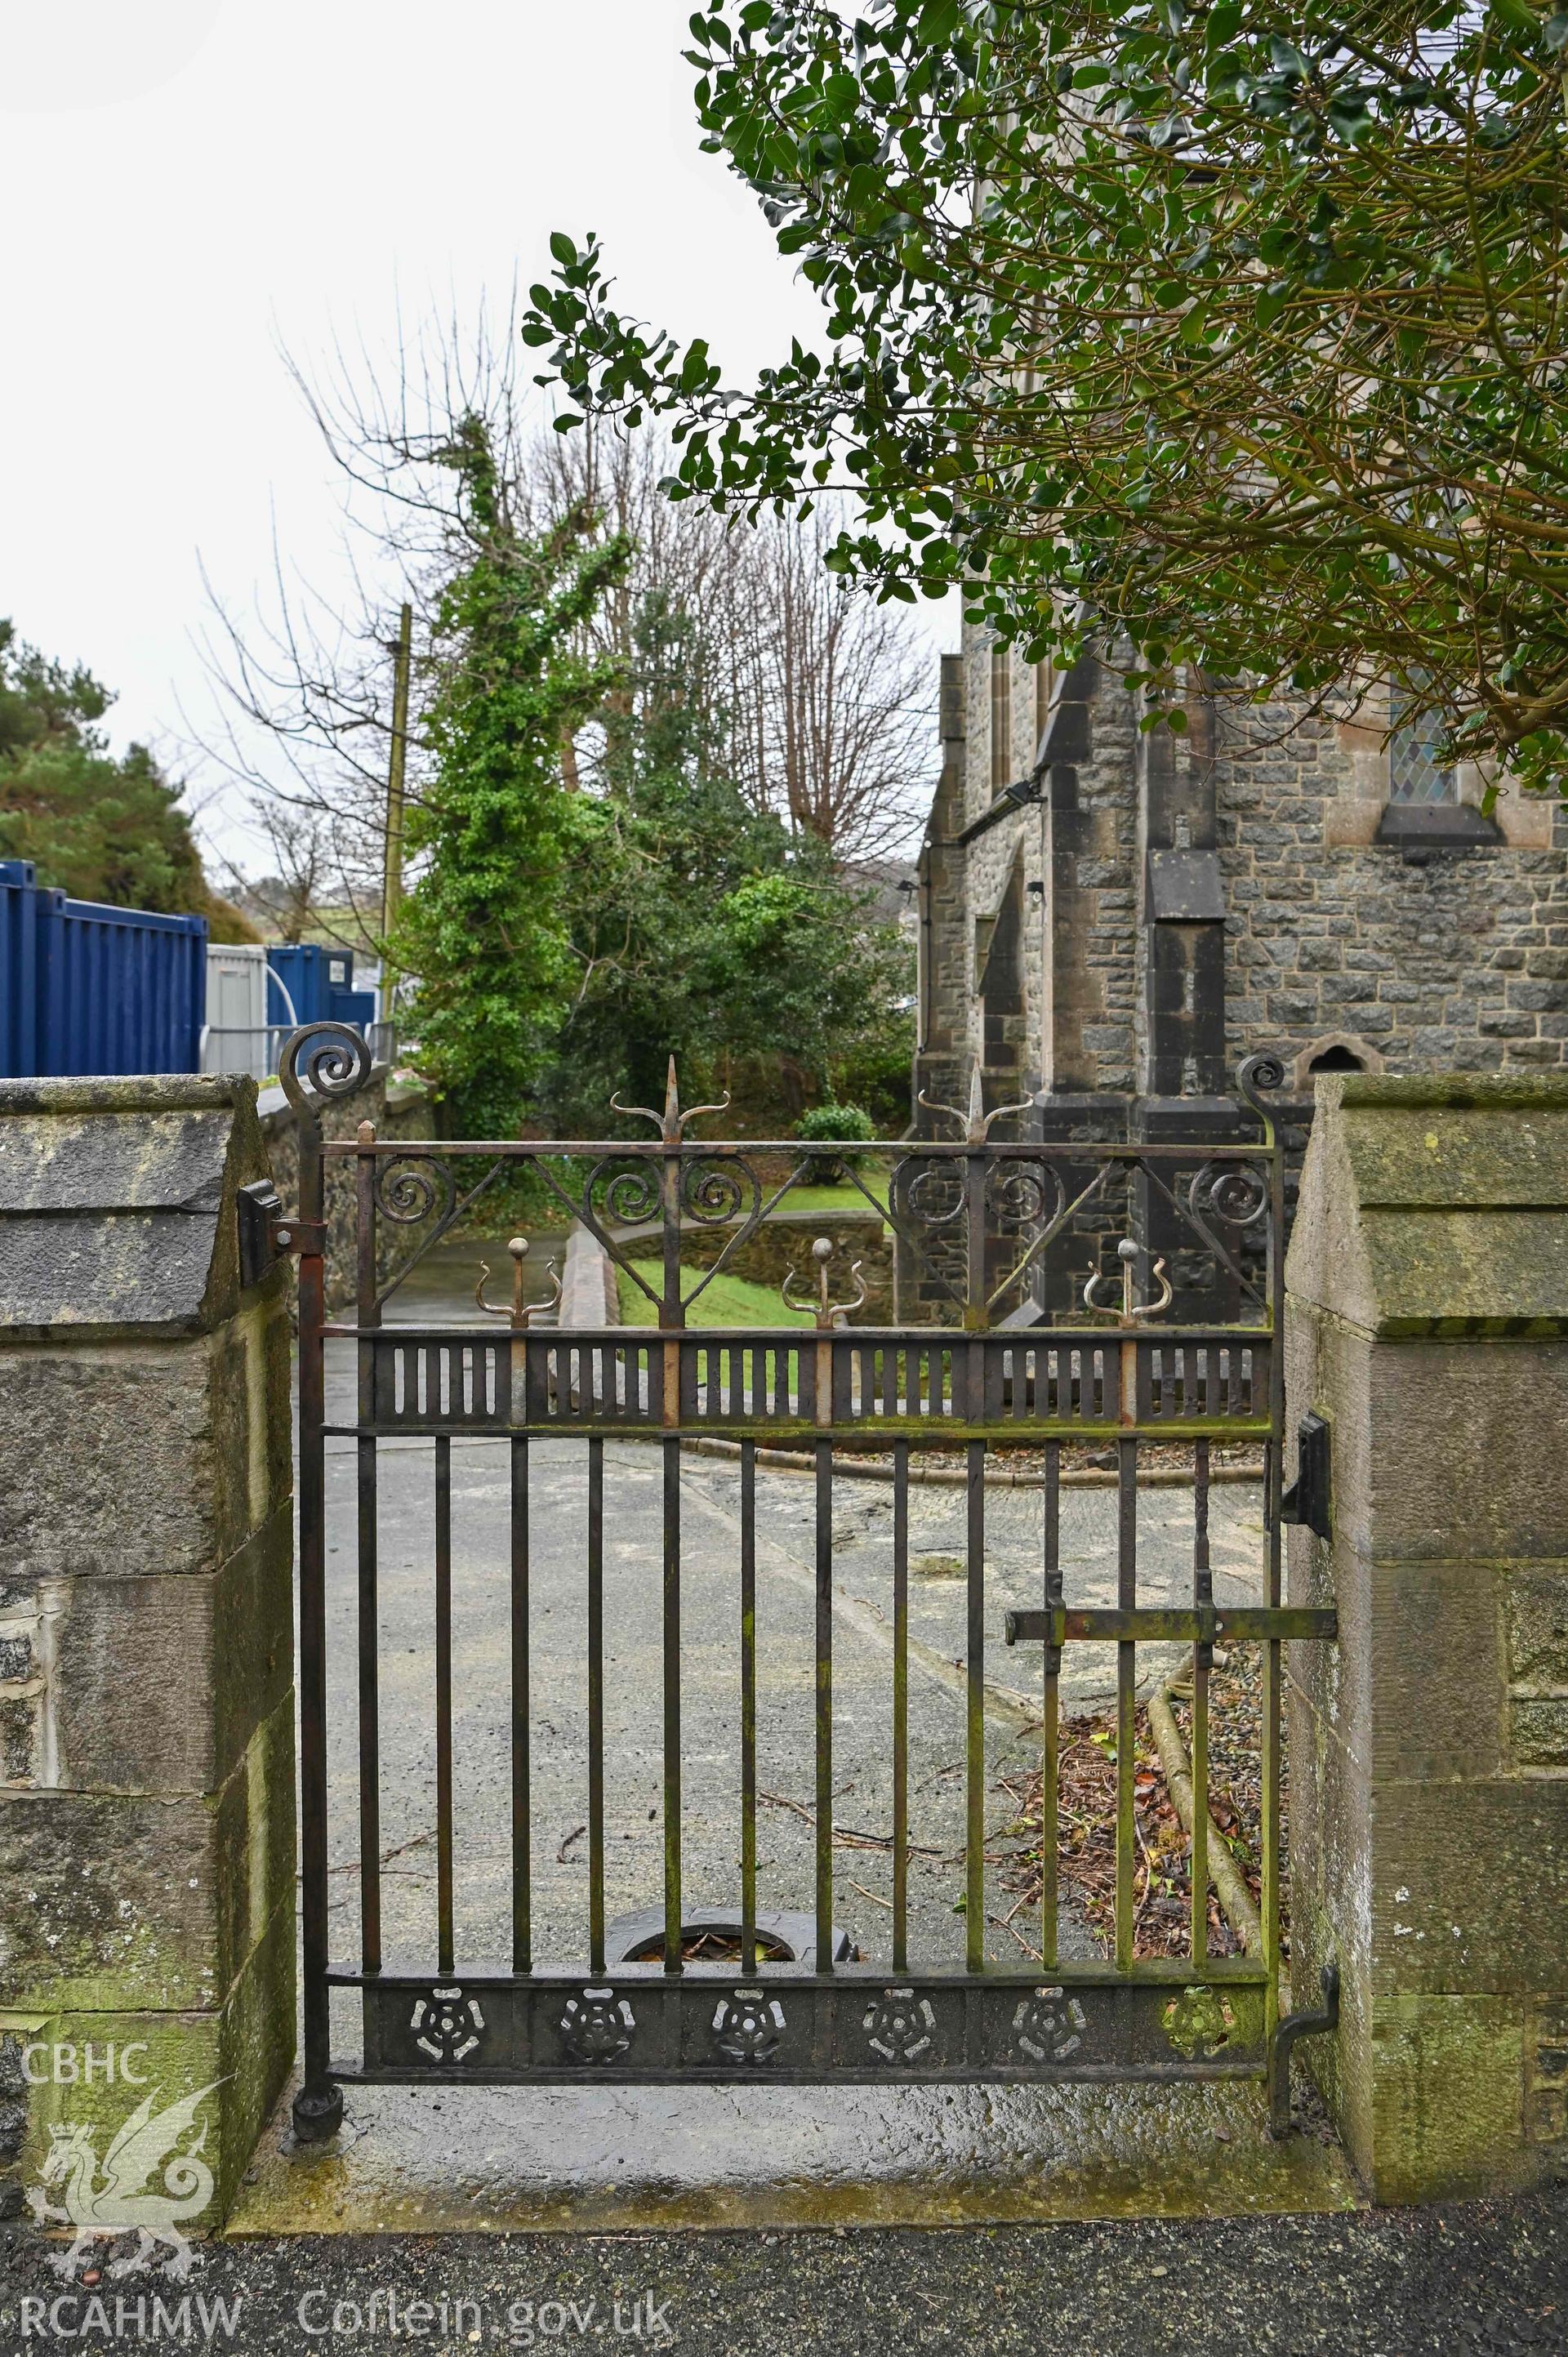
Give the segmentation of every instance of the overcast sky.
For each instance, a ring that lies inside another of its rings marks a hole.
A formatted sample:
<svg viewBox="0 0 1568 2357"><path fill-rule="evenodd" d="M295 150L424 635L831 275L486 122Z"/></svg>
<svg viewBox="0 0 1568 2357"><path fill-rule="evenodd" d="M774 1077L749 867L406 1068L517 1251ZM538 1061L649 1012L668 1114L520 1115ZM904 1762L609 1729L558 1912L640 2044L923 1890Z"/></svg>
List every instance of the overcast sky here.
<svg viewBox="0 0 1568 2357"><path fill-rule="evenodd" d="M385 350L396 318L506 305L513 285L544 274L550 230L601 231L627 307L685 334L705 332L732 377L780 353L791 333L815 338L821 314L721 160L699 155L682 44L691 0L0 0L0 195L6 221L6 364L1 373L0 613L53 655L83 661L119 694L112 728L173 751L188 720L204 734L212 699L196 645L205 613L199 567L237 608L266 597L274 532L297 572L329 593L343 575L339 497L326 454L278 356L282 345L307 364L338 341ZM204 821L228 853L245 856L242 811L209 801ZM925 609L933 653L949 633L944 615Z"/></svg>

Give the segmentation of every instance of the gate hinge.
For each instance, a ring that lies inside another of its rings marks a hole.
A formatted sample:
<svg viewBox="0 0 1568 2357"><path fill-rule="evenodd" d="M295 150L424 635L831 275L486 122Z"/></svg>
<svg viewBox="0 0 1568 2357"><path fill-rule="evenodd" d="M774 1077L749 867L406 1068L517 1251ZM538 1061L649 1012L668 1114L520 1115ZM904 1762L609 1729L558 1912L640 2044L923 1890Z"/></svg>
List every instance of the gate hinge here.
<svg viewBox="0 0 1568 2357"><path fill-rule="evenodd" d="M1281 1523L1307 1527L1326 1540L1331 1537L1331 1458L1330 1427L1326 1420L1315 1413L1302 1417L1298 1429L1298 1468L1296 1479L1283 1492L1280 1502Z"/></svg>
<svg viewBox="0 0 1568 2357"><path fill-rule="evenodd" d="M281 1254L325 1252L326 1222L303 1221L288 1216L271 1179L259 1179L239 1188L236 1201L241 1287L245 1290L261 1282Z"/></svg>

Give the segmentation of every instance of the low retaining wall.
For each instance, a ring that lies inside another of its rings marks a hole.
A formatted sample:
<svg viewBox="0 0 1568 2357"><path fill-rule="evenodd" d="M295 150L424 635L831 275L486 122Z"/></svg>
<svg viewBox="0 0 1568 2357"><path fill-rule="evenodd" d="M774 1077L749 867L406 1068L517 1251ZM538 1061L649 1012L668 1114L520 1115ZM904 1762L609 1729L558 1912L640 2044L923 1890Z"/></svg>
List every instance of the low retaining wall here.
<svg viewBox="0 0 1568 2357"><path fill-rule="evenodd" d="M778 1290L792 1273L799 1289L813 1292L816 1274L811 1245L820 1236L827 1236L835 1247L831 1267L836 1297L848 1291L849 1266L858 1262L866 1297L847 1322L856 1326L884 1326L894 1322L894 1241L892 1233L868 1207L864 1212L824 1213L821 1211L775 1212L731 1253L724 1273ZM711 1266L734 1242L737 1222L685 1230L681 1240L682 1265L699 1269ZM644 1236L661 1250L662 1228L653 1225L618 1232L615 1241L633 1256Z"/></svg>

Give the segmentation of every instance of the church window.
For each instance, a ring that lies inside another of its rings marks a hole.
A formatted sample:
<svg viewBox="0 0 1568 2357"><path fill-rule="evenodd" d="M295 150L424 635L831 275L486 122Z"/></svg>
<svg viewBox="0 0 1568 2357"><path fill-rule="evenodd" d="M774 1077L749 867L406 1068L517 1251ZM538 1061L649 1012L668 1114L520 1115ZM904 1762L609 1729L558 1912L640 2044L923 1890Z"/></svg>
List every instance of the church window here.
<svg viewBox="0 0 1568 2357"><path fill-rule="evenodd" d="M991 786L994 793L1013 780L1012 714L1013 662L1011 649L993 649L991 662Z"/></svg>

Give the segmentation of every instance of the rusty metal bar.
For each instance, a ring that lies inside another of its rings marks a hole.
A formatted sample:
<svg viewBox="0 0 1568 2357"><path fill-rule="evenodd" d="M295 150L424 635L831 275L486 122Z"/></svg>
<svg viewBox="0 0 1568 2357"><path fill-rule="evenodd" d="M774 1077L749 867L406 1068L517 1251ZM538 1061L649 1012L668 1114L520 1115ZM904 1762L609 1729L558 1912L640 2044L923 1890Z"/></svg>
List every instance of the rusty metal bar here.
<svg viewBox="0 0 1568 2357"><path fill-rule="evenodd" d="M362 1437L356 1442L358 1705L361 1959L367 1973L380 1971L381 1961L378 1555L378 1441L363 1431L375 1424L376 1353L372 1344L363 1340L357 1347L358 1410ZM375 1165L363 1149L376 1141L373 1124L360 1123L356 1139L361 1150L355 1166L356 1215L356 1315L360 1327L374 1328L381 1322L377 1300Z"/></svg>
<svg viewBox="0 0 1568 2357"><path fill-rule="evenodd" d="M1118 1636L1117 1672L1117 1807L1114 1952L1117 1967L1124 1972L1132 1964L1134 1943L1134 1922L1136 1700L1135 1626L1124 1625ZM1136 1611L1136 1439L1122 1439L1118 1448L1118 1606L1124 1622Z"/></svg>
<svg viewBox="0 0 1568 2357"><path fill-rule="evenodd" d="M333 2083L328 1986L328 1934L326 1643L324 1275L324 1175L320 1124L307 1106L299 1115L299 1215L317 1247L301 1254L298 1289L299 1347L298 1351L300 1534L298 1565L301 1778L301 1897L304 2050L304 2084L293 2108L296 2132L306 2140L319 2140L334 2133L342 2117L342 2093Z"/></svg>
<svg viewBox="0 0 1568 2357"><path fill-rule="evenodd" d="M742 1912L741 1965L747 1975L757 1971L757 1728L756 1519L756 1445L748 1440L741 1445L741 1563L740 1566L741 1678L741 1847Z"/></svg>
<svg viewBox="0 0 1568 2357"><path fill-rule="evenodd" d="M683 1139L674 1147L658 1138L513 1139L442 1140L435 1144L382 1141L376 1150L383 1157L403 1160L485 1157L521 1159L600 1159L609 1153L617 1160L657 1159L671 1154L682 1159L714 1162L774 1155L805 1162L843 1159L844 1142L803 1141L799 1138L727 1140ZM1190 1168L1196 1155L1192 1141L1127 1144L1111 1140L1077 1140L1066 1143L989 1138L983 1149L987 1159L1083 1164L1097 1160L1133 1166L1161 1161ZM891 1164L916 1155L922 1160L961 1160L975 1150L965 1140L918 1139L853 1141L856 1157L883 1157ZM1205 1141L1201 1150L1205 1163L1257 1163L1265 1157L1260 1146ZM328 1158L354 1154L353 1141L327 1140L324 1150Z"/></svg>
<svg viewBox="0 0 1568 2357"><path fill-rule="evenodd" d="M892 1955L895 1973L908 1970L908 1446L901 1441L894 1448L893 1519L893 1810Z"/></svg>
<svg viewBox="0 0 1568 2357"><path fill-rule="evenodd" d="M1047 1969L1055 1969L1059 1945L1059 1696L1060 1645L1047 1641L1044 1657L1041 1777L1041 1926L1042 1963ZM1063 1607L1062 1577L1059 1555L1059 1442L1047 1441L1045 1450L1045 1485L1043 1496L1043 1594L1045 1615L1054 1624Z"/></svg>
<svg viewBox="0 0 1568 2357"><path fill-rule="evenodd" d="M453 1736L450 1439L442 1437L435 1441L435 1650L438 1968L445 1975L455 1970L453 1839Z"/></svg>
<svg viewBox="0 0 1568 2357"><path fill-rule="evenodd" d="M662 1685L663 1698L662 1756L664 1971L677 1976L682 1970L682 1820L681 1572L680 1443L667 1438L663 1444Z"/></svg>
<svg viewBox="0 0 1568 2357"><path fill-rule="evenodd" d="M1208 1691L1213 1643L1201 1635L1194 1639L1190 1767L1193 1799L1190 1864L1190 1944L1194 1960L1200 1962L1208 1955ZM1209 1443L1201 1440L1195 1445L1193 1607L1202 1620L1213 1612L1208 1523L1209 1481Z"/></svg>
<svg viewBox="0 0 1568 2357"><path fill-rule="evenodd" d="M831 1969L832 1943L833 1885L832 1835L832 1449L825 1444L817 1447L815 1460L815 1932L819 1968Z"/></svg>
<svg viewBox="0 0 1568 2357"><path fill-rule="evenodd" d="M1003 1621L1005 1642L1040 1642L1058 1645L1076 1641L1193 1643L1207 1634L1228 1642L1267 1642L1273 1641L1327 1641L1337 1636L1337 1616L1335 1608L1215 1607L1211 1620L1191 1606L1124 1608L1058 1609L1055 1611L1009 1611Z"/></svg>
<svg viewBox="0 0 1568 2357"><path fill-rule="evenodd" d="M966 1582L965 1904L967 1967L979 1973L984 1965L984 1807L985 1794L984 1707L984 1445L972 1442L967 1451Z"/></svg>
<svg viewBox="0 0 1568 2357"><path fill-rule="evenodd" d="M588 1442L586 1620L588 1705L588 1796L590 1971L596 1979L604 1975L606 1932L605 1890L604 1631L604 1442L598 1437Z"/></svg>
<svg viewBox="0 0 1568 2357"><path fill-rule="evenodd" d="M531 1651L529 1440L521 1436L510 1442L510 1600L512 1960L515 1972L527 1974L532 1964Z"/></svg>

